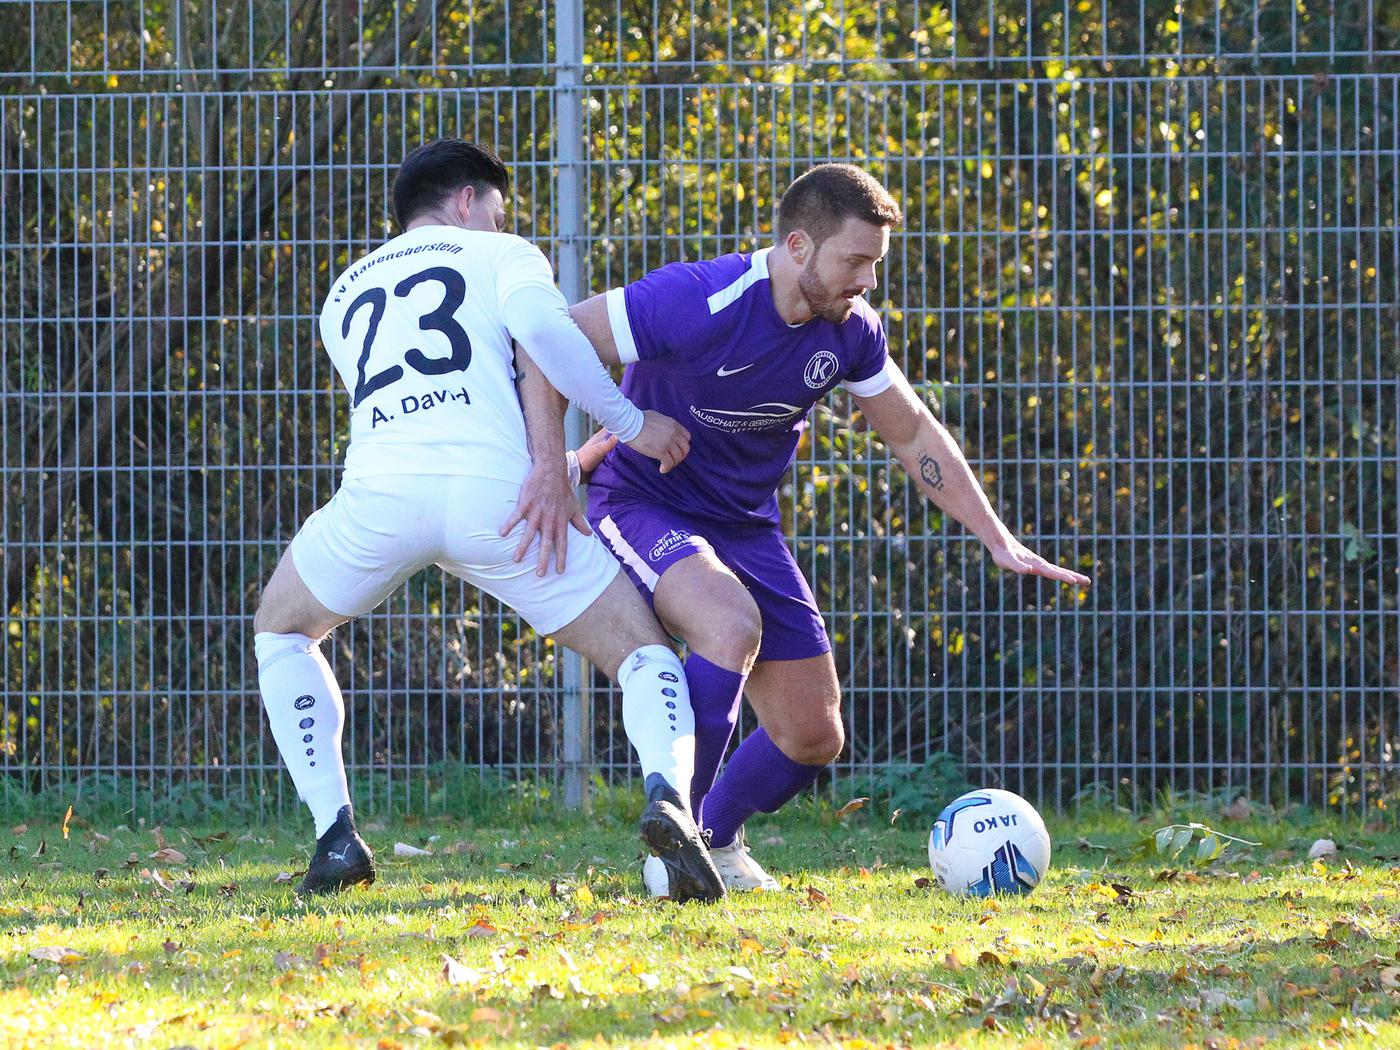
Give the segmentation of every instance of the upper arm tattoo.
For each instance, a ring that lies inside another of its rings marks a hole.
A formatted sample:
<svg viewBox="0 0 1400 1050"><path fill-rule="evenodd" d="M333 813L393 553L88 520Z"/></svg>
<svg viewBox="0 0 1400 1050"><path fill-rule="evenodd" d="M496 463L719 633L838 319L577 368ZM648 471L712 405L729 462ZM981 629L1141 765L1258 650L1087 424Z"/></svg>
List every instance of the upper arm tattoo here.
<svg viewBox="0 0 1400 1050"><path fill-rule="evenodd" d="M935 490L942 491L944 483L940 464L926 451L920 449L919 459L920 476L926 485Z"/></svg>

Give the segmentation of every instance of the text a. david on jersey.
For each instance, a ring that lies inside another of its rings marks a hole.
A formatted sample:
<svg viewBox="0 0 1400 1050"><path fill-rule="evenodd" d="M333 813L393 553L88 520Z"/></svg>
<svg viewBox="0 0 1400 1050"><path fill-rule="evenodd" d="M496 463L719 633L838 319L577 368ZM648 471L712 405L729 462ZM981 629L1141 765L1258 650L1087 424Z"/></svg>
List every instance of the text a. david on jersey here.
<svg viewBox="0 0 1400 1050"><path fill-rule="evenodd" d="M371 419L371 429L392 422L396 419L436 409L441 406L453 404L470 405L471 401L467 390L464 386L454 391L444 390L428 390L421 393L404 395L399 400L397 414L387 414L379 405L373 408Z"/></svg>

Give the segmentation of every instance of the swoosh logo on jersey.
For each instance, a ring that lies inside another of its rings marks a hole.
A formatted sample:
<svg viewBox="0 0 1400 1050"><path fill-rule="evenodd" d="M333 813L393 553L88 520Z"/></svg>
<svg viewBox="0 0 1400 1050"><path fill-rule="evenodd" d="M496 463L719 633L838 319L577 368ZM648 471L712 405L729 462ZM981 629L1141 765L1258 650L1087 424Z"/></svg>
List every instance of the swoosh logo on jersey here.
<svg viewBox="0 0 1400 1050"><path fill-rule="evenodd" d="M717 370L716 375L721 378L730 376L736 374L754 366L757 362L752 362L738 368L728 369L722 366Z"/></svg>

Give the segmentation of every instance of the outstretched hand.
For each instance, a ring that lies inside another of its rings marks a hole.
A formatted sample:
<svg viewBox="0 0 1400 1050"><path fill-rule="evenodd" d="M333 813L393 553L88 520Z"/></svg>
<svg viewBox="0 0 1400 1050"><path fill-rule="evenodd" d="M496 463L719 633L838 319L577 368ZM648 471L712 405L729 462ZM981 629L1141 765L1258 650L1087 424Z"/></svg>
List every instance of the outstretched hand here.
<svg viewBox="0 0 1400 1050"><path fill-rule="evenodd" d="M535 575L542 577L547 574L551 560L556 561L556 573L565 573L569 530L570 525L586 536L593 533L571 486L561 457L558 462L536 464L523 483L515 509L500 529L500 536L507 536L521 521L526 525L513 559L516 563L522 561L535 537L539 536L539 551Z"/></svg>
<svg viewBox="0 0 1400 1050"><path fill-rule="evenodd" d="M1002 568L1021 574L1036 575L1062 583L1084 586L1090 583L1090 578L1076 571L1051 563L1028 548L1013 537L1009 537L1005 542L989 547L995 564Z"/></svg>

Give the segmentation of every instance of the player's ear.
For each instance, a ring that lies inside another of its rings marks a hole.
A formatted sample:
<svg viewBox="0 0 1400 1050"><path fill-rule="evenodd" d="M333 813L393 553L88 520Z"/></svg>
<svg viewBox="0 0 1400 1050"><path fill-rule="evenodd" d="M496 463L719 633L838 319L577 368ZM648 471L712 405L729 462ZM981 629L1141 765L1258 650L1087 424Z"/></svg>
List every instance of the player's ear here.
<svg viewBox="0 0 1400 1050"><path fill-rule="evenodd" d="M805 230L798 229L790 232L787 237L785 243L790 256L799 265L805 264L812 251L813 243Z"/></svg>
<svg viewBox="0 0 1400 1050"><path fill-rule="evenodd" d="M475 186L469 183L456 193L456 204L462 220L466 222L470 218L471 208L477 195Z"/></svg>

